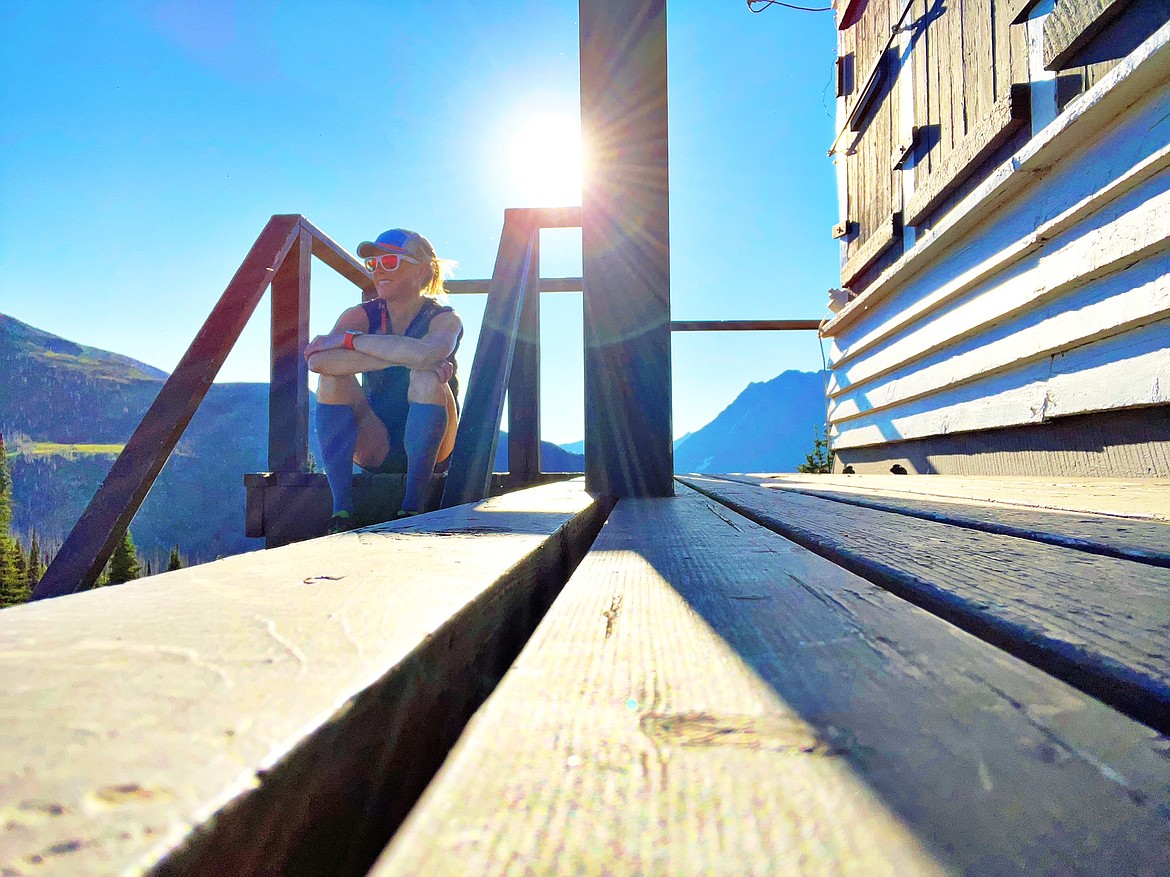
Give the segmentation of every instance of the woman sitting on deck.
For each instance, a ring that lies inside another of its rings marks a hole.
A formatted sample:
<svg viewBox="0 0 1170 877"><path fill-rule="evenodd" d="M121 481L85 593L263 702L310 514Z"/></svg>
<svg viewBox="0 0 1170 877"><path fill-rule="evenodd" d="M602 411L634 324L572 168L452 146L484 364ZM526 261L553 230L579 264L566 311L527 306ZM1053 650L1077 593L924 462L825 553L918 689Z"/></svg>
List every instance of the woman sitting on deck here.
<svg viewBox="0 0 1170 877"><path fill-rule="evenodd" d="M331 334L315 337L304 350L309 369L321 375L317 393L316 423L325 471L333 498L331 533L353 527L352 463L369 471L406 473L406 491L399 517L425 511L432 473L445 470L453 447L457 423L455 354L462 336L462 322L451 307L444 305L443 266L428 239L413 231L393 229L357 247L374 279L376 298L343 311ZM355 377L363 373L362 385Z"/></svg>

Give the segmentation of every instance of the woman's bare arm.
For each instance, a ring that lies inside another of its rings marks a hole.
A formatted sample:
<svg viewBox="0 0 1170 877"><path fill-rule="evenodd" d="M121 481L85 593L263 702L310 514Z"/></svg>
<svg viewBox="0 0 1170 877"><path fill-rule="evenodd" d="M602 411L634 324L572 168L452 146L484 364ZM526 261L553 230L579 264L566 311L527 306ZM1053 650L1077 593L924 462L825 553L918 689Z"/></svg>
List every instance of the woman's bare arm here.
<svg viewBox="0 0 1170 877"><path fill-rule="evenodd" d="M417 370L440 368L453 353L462 329L461 320L453 311L438 315L432 321L427 335L420 339L394 335L360 334L353 339L353 351L344 348L344 335L346 331L361 332L367 327L364 311L359 307L346 311L338 321L332 334L315 338L305 350L310 370L324 374L342 375L377 370L391 366L402 366ZM360 316L360 326L351 314L354 310Z"/></svg>

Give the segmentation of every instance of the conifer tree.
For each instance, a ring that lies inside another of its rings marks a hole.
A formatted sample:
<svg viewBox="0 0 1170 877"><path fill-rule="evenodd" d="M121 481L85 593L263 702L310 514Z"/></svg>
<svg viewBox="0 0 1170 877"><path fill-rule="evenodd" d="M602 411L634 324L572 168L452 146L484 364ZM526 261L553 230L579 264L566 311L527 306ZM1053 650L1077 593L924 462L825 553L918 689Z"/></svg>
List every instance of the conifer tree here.
<svg viewBox="0 0 1170 877"><path fill-rule="evenodd" d="M31 540L26 567L26 580L30 590L35 588L44 572L41 547L37 533L34 529L31 536Z"/></svg>
<svg viewBox="0 0 1170 877"><path fill-rule="evenodd" d="M31 590L24 579L13 576L9 578L0 580L0 608L18 605L27 602L30 595ZM15 540L5 539L5 544L1 550L7 558L7 567L13 567L12 558L15 553L11 546L16 545Z"/></svg>
<svg viewBox="0 0 1170 877"><path fill-rule="evenodd" d="M12 522L11 492L12 488L8 465L7 454L2 433L0 433L0 537L8 538Z"/></svg>
<svg viewBox="0 0 1170 877"><path fill-rule="evenodd" d="M141 567L129 528L127 528L112 555L108 567L109 575L107 584L115 585L139 578L141 571Z"/></svg>
<svg viewBox="0 0 1170 877"><path fill-rule="evenodd" d="M25 600L19 598L24 591L24 577L16 562L16 555L19 551L19 545L10 535L12 519L11 494L11 481L8 468L7 453L3 440L4 435L0 434L0 606L14 605Z"/></svg>
<svg viewBox="0 0 1170 877"><path fill-rule="evenodd" d="M11 553L11 565L14 571L14 582L20 584L27 584L27 568L25 555L23 547L18 539L10 536L9 549Z"/></svg>
<svg viewBox="0 0 1170 877"><path fill-rule="evenodd" d="M172 547L169 558L167 567L167 571L174 571L183 568L183 564L179 552L177 545Z"/></svg>
<svg viewBox="0 0 1170 877"><path fill-rule="evenodd" d="M823 435L819 427L814 429L814 446L812 452L806 455L806 461L797 467L797 472L809 474L827 474L832 472L834 453L830 450L827 437Z"/></svg>

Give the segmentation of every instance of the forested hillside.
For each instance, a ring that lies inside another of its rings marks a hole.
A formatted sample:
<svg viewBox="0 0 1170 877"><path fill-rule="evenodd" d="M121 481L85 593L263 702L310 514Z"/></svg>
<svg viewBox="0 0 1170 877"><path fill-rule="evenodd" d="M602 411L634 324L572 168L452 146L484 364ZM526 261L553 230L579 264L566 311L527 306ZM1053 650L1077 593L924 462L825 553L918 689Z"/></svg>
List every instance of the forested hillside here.
<svg viewBox="0 0 1170 877"><path fill-rule="evenodd" d="M13 490L13 532L21 538L35 530L45 546L59 543L76 521L165 380L166 373L126 357L79 345L0 314L0 430L6 439ZM244 538L242 473L266 468L267 420L267 384L216 384L211 389L131 525L135 543L145 557L166 556L176 544L188 559L196 562L261 546L261 542Z"/></svg>

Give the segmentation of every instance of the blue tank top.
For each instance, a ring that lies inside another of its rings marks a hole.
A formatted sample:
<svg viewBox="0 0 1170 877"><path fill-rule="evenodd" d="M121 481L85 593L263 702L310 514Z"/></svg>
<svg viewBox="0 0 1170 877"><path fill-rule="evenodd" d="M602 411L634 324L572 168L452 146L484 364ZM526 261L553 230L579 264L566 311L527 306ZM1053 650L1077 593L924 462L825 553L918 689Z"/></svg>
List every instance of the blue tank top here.
<svg viewBox="0 0 1170 877"><path fill-rule="evenodd" d="M386 424L392 445L402 440L408 408L409 368L392 365L384 369L363 373L363 388L375 413ZM431 322L437 315L454 311L452 307L439 304L431 299L425 299L422 306L402 335L418 339L425 337L429 330ZM385 303L381 298L362 303L368 319L368 333L381 335L394 334ZM461 331L454 350L448 359L456 370L449 383L455 399L458 400L459 379L455 357L462 337Z"/></svg>

